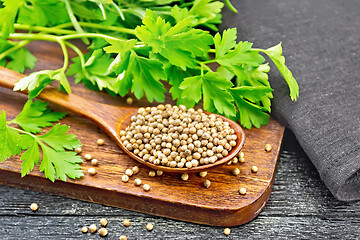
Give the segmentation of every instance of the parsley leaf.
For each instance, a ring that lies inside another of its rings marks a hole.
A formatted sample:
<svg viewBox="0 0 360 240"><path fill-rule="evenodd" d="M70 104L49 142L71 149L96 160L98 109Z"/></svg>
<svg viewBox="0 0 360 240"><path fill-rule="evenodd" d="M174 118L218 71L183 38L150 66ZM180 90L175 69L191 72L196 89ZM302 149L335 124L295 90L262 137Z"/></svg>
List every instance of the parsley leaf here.
<svg viewBox="0 0 360 240"><path fill-rule="evenodd" d="M2 38L7 38L10 34L14 32L14 26L13 26L16 19L16 15L17 15L19 9L22 5L25 0L2 0L5 7L4 8L0 8L0 19Z"/></svg>
<svg viewBox="0 0 360 240"><path fill-rule="evenodd" d="M38 101L32 102L30 99L25 105L23 109L17 117L13 121L6 122L6 114L4 110L0 115L0 140L2 143L0 146L0 161L4 161L12 156L21 155L22 167L21 173L22 177L28 174L41 160L40 171L44 172L46 178L55 181L56 177L64 181L68 177L73 179L82 177L83 174L79 165L82 161L81 157L72 151L66 151L81 146L80 142L73 134L68 134L69 126L57 124L48 132L42 135L34 135L31 133L39 133L41 127L52 126L51 122L56 121L65 116L66 114L54 112L47 108L45 103ZM24 131L7 125L17 123ZM26 151L22 154L22 150Z"/></svg>
<svg viewBox="0 0 360 240"><path fill-rule="evenodd" d="M51 109L48 109L46 103L39 100L32 102L32 100L28 100L24 106L23 109L15 119L10 122L20 125L19 126L23 129L28 132L35 133L41 133L41 128L45 127L52 126L52 122L58 121L64 117L67 113L55 112L51 112Z"/></svg>

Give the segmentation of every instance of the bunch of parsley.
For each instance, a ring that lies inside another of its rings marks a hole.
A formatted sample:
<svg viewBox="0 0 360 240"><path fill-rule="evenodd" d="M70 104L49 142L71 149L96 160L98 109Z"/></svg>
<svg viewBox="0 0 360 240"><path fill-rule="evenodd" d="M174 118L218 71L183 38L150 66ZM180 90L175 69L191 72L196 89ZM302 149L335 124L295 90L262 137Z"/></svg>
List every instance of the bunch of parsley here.
<svg viewBox="0 0 360 240"><path fill-rule="evenodd" d="M269 83L267 74L271 68L262 55L267 55L274 63L289 86L291 99L296 100L299 93L298 84L285 64L281 44L267 49L253 48L251 43L245 41L237 42L237 32L235 28L228 29L219 34L217 26L222 22L221 10L226 4L231 10L236 11L228 0L148 0L0 0L0 65L22 73L27 68L32 69L36 63L36 59L24 46L35 40L50 41L58 43L62 50L64 58L63 66L56 70L44 70L32 73L18 82L13 90L28 90L30 99L34 98L52 81L58 81L61 89L69 93L71 92L68 76L74 76L76 83L82 83L89 88L96 91L106 90L109 94L124 96L131 91L138 100L144 96L150 101L164 102L165 96L164 81L171 85L169 92L174 100L189 107L193 107L202 101L205 110L223 115L237 121L246 128L268 124L271 107L272 89ZM85 54L73 43L72 39L80 39L90 50ZM69 65L68 49L72 49L78 55ZM0 134L4 134L5 129L11 129L4 122ZM10 155L8 150L6 154L0 152L1 160ZM11 154L18 154L22 147L18 146ZM41 144L33 137L36 144ZM8 147L14 142L10 141Z"/></svg>

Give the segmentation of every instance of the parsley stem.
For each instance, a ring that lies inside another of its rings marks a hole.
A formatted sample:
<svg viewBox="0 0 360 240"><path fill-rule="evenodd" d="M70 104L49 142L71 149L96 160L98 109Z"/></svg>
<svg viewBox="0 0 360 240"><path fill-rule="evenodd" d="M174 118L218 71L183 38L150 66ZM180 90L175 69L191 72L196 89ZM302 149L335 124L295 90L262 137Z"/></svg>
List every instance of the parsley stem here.
<svg viewBox="0 0 360 240"><path fill-rule="evenodd" d="M85 27L100 29L104 30L108 30L117 32L130 34L135 35L136 31L133 29L126 28L122 27L112 26L107 26L95 23L87 22L78 22L80 26ZM73 25L70 23L64 23L53 28L60 29L70 27Z"/></svg>
<svg viewBox="0 0 360 240"><path fill-rule="evenodd" d="M66 40L70 39L74 39L86 37L93 38L102 38L115 40L119 40L120 38L113 37L108 35L96 33L84 33L82 34L78 33L80 34L75 34L67 35L59 37L60 38Z"/></svg>
<svg viewBox="0 0 360 240"><path fill-rule="evenodd" d="M18 39L35 40L42 40L47 41L58 42L58 37L53 35L47 34L40 34L22 33L13 33L7 38L12 39Z"/></svg>
<svg viewBox="0 0 360 240"><path fill-rule="evenodd" d="M69 0L63 0L65 3L66 9L68 13L70 19L73 26L78 33L84 33L84 31L79 24L72 10ZM89 45L89 40L86 38L83 39L83 40L85 44Z"/></svg>
<svg viewBox="0 0 360 240"><path fill-rule="evenodd" d="M224 0L225 5L230 9L228 10L230 10L235 13L237 13L238 12L236 8L234 7L230 1L231 0Z"/></svg>
<svg viewBox="0 0 360 240"><path fill-rule="evenodd" d="M63 52L64 60L63 67L60 69L65 72L66 68L67 70L68 64L68 60L69 62L68 56L68 52L65 44L63 40L59 38L58 37L58 41L57 41L59 44Z"/></svg>
<svg viewBox="0 0 360 240"><path fill-rule="evenodd" d="M33 26L29 25L19 24L15 23L17 24L14 24L14 28L20 30L39 31L37 32L47 33L64 34L72 34L76 33L76 31L63 29L53 28L44 27L40 26Z"/></svg>
<svg viewBox="0 0 360 240"><path fill-rule="evenodd" d="M0 54L0 60L4 58L9 54L12 52L16 51L17 50L20 48L24 47L26 45L32 41L29 40L25 40L18 42L12 47L8 49Z"/></svg>
<svg viewBox="0 0 360 240"><path fill-rule="evenodd" d="M23 130L16 128L15 127L7 126L8 128L12 128L11 129L16 131L20 133L26 134L36 139L37 139L37 136L33 134L32 134L29 132L27 132Z"/></svg>
<svg viewBox="0 0 360 240"><path fill-rule="evenodd" d="M76 52L80 59L82 69L85 71L85 59L83 54L80 49L73 44L69 42L66 42L64 43L74 51Z"/></svg>

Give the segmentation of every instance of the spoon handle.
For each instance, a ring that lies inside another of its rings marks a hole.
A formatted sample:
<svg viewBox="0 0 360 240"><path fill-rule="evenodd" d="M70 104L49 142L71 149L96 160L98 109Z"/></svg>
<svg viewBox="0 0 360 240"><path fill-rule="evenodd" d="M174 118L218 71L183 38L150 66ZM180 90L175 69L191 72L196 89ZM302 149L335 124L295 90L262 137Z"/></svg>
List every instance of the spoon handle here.
<svg viewBox="0 0 360 240"><path fill-rule="evenodd" d="M101 125L103 122L102 116L109 114L114 113L114 107L95 102L92 101L73 94L68 94L53 87L47 86L37 97L47 102L63 107L72 112L79 115L89 119ZM14 88L16 82L24 77L24 75L2 67L0 67L0 86L10 89ZM21 93L27 94L27 92L23 92Z"/></svg>

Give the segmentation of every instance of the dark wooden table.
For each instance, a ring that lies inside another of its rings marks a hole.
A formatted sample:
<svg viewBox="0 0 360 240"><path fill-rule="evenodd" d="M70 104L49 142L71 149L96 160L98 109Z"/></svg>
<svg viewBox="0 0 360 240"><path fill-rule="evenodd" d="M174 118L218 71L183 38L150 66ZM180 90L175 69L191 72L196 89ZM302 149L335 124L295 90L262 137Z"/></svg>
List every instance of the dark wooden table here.
<svg viewBox="0 0 360 240"><path fill-rule="evenodd" d="M256 219L245 225L231 228L232 233L228 236L223 235L223 228L205 226L172 220L105 206L4 186L0 186L0 239L100 239L98 235L82 234L79 228L98 222L103 216L109 220L107 239L117 239L123 234L132 239L331 239L360 239L360 203L346 203L337 201L323 184L314 166L299 145L295 137L290 130L286 130L272 194L268 203ZM359 25L360 4L358 0L341 1L333 0L261 0L257 1L247 0L233 0L240 11L236 18L228 18L224 23L228 25L237 25L240 39L255 42L255 47L268 47L283 41L288 64L298 79L312 77L315 82L318 77L322 77L335 71L340 80L344 76L343 67L347 68L343 59L359 51ZM34 202L39 203L39 210L34 214L28 207ZM150 233L144 228L147 222L154 223L154 230ZM126 218L131 220L131 226L127 228L120 223ZM270 77L278 77L277 73L272 73ZM347 34L342 34L343 29ZM358 62L354 62L358 68Z"/></svg>
<svg viewBox="0 0 360 240"><path fill-rule="evenodd" d="M283 239L357 239L360 235L360 202L354 203L345 203L337 201L326 188L313 165L301 148L291 131L286 130L273 190L268 203L258 217L248 224L231 228L231 233L228 237L223 234L223 228L193 224L95 204L4 186L0 186L0 239L100 239L99 235L82 234L80 230L82 226L88 226L92 223L98 224L100 218L105 217L110 221L108 227L109 233L107 239L117 239L123 234L132 239ZM28 208L32 202L38 203L39 209L35 214ZM154 223L154 230L150 233L144 228L147 222ZM122 221L127 218L131 221L131 226L127 228L122 225Z"/></svg>

